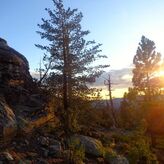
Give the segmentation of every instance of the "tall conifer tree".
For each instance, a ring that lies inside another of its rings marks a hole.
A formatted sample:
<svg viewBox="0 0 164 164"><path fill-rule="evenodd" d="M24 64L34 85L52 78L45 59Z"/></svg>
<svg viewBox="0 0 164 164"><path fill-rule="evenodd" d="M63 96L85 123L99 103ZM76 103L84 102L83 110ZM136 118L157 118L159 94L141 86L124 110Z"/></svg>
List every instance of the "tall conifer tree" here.
<svg viewBox="0 0 164 164"><path fill-rule="evenodd" d="M155 77L155 73L157 72L160 65L161 57L160 53L157 53L155 50L155 43L144 36L142 36L141 41L139 44L137 51L135 57L134 55L133 63L135 67L133 70L133 77L132 81L134 86L135 87L140 91L141 91L145 94L147 99L150 100L154 88L151 82L154 77Z"/></svg>
<svg viewBox="0 0 164 164"><path fill-rule="evenodd" d="M103 68L109 67L106 65L96 65L96 60L100 58L106 58L106 56L100 54L101 50L100 49L101 44L96 44L95 41L86 41L85 38L89 33L89 31L83 31L81 25L81 21L83 16L81 12L76 9L65 9L62 0L53 0L54 8L53 10L49 9L46 9L49 15L50 19L46 20L42 18L42 24L38 25L41 30L42 31L38 31L42 39L47 39L50 43L48 46L36 45L38 47L49 52L44 56L44 60L47 60L47 63L51 63L51 73L48 79L51 84L56 87L61 88L62 91L61 96L63 100L63 108L66 113L71 106L73 98L77 96L83 95L84 93L88 93L89 89L87 83L90 82L94 82L96 78L100 76L103 72ZM67 112L67 117L69 114Z"/></svg>

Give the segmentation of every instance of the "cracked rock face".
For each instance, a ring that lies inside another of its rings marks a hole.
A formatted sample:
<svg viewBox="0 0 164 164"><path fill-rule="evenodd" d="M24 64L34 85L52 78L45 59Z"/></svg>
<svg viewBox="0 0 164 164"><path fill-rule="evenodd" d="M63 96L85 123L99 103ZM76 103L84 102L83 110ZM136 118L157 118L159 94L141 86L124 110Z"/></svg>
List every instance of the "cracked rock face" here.
<svg viewBox="0 0 164 164"><path fill-rule="evenodd" d="M21 95L27 92L30 94L32 89L33 83L33 81L29 71L29 64L26 58L21 54L9 46L8 45L6 41L4 39L0 38L0 94L4 97L7 104L11 106L13 105L17 105L20 101L20 99L22 99ZM23 99L27 99L28 96L24 97L26 98L23 97Z"/></svg>
<svg viewBox="0 0 164 164"><path fill-rule="evenodd" d="M0 38L0 85L11 86L26 86L27 84L28 83L32 81L32 78L29 72L29 65L27 59L21 54L9 46L8 45L7 43L4 39Z"/></svg>
<svg viewBox="0 0 164 164"><path fill-rule="evenodd" d="M10 47L4 39L0 38L0 140L7 137L14 136L16 131L17 127L21 127L22 123L20 120L25 120L24 122L33 120L37 119L42 116L47 114L44 109L45 109L45 103L46 99L44 95L41 94L39 88L38 90L38 86L34 83L29 71L29 64L26 58L21 54L14 49Z"/></svg>
<svg viewBox="0 0 164 164"><path fill-rule="evenodd" d="M3 137L13 135L13 133L15 133L17 126L16 115L15 110L12 105L17 104L20 100L20 96L23 92L20 90L28 90L29 87L30 89L30 84L32 84L32 78L29 72L29 65L27 59L21 54L9 46L8 45L6 41L4 39L0 38L0 134L1 134L0 138Z"/></svg>

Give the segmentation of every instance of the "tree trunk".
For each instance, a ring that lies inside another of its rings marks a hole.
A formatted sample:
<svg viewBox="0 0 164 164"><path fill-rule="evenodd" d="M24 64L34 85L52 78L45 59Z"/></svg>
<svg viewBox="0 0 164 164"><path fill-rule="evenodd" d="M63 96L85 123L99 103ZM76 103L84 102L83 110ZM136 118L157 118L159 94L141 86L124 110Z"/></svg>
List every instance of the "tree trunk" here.
<svg viewBox="0 0 164 164"><path fill-rule="evenodd" d="M113 118L113 123L114 127L117 127L118 125L117 121L114 110L114 106L113 103L111 89L109 93L110 100L111 110Z"/></svg>
<svg viewBox="0 0 164 164"><path fill-rule="evenodd" d="M117 127L118 125L114 110L113 100L112 97L111 84L110 76L109 74L109 79L108 79L106 84L105 84L105 80L104 83L105 85L109 85L108 86L109 96L110 108L108 103L107 101L107 106L110 110L111 108L112 119L113 123L113 127Z"/></svg>
<svg viewBox="0 0 164 164"><path fill-rule="evenodd" d="M63 57L64 61L63 76L63 104L65 116L64 127L64 129L66 136L69 136L70 131L69 128L69 113L68 109L69 111L68 95L68 62L67 64L68 60L68 56L66 48L67 44L66 40L65 29L63 29Z"/></svg>

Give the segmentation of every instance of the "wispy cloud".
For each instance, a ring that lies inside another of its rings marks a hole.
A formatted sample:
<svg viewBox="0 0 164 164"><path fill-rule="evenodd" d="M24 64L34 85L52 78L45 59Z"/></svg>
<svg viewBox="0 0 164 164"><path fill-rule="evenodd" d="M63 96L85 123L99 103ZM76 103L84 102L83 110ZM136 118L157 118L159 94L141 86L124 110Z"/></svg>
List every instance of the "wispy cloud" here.
<svg viewBox="0 0 164 164"><path fill-rule="evenodd" d="M104 85L104 80L107 79L108 79L109 74L110 74L112 86L112 92L114 97L122 97L125 91L126 93L128 89L128 88L132 86L132 68L123 68L121 69L116 70L112 70L109 72L105 72L101 77L97 79L95 84L92 86L96 87L104 89L103 90L102 94L103 98L107 98L108 93L107 86Z"/></svg>
<svg viewBox="0 0 164 164"><path fill-rule="evenodd" d="M102 74L100 78L97 79L95 83L90 85L92 87L100 88L104 90L103 91L102 94L105 99L108 94L107 86L104 85L104 80L107 79L108 79L108 75L110 74L112 86L113 94L114 97L122 97L125 91L127 91L127 87L128 88L132 86L132 68L121 68L123 69L111 70L110 72L106 72ZM33 78L39 79L39 73L35 71L36 72L32 71L30 72Z"/></svg>
<svg viewBox="0 0 164 164"><path fill-rule="evenodd" d="M97 79L95 84L93 85L99 87L103 87L104 89L104 80L107 79L108 79L108 75L110 74L112 86L114 90L115 89L127 88L131 86L132 86L132 81L131 83L132 77L132 68L124 68L122 69L116 70L112 70L109 72L105 72L101 77Z"/></svg>

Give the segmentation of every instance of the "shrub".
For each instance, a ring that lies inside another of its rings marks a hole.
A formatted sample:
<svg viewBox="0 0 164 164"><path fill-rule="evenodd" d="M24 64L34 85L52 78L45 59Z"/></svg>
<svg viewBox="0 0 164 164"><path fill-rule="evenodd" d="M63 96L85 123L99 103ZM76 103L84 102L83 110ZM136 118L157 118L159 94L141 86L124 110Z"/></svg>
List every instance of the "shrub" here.
<svg viewBox="0 0 164 164"><path fill-rule="evenodd" d="M108 162L112 161L113 159L117 157L117 153L111 149L109 148L110 149L106 149L104 155L104 159Z"/></svg>
<svg viewBox="0 0 164 164"><path fill-rule="evenodd" d="M79 164L83 163L83 161L85 158L85 151L83 146L78 139L72 139L71 141L70 139L68 146L69 144L70 154L69 158L71 162L75 164Z"/></svg>
<svg viewBox="0 0 164 164"><path fill-rule="evenodd" d="M129 132L129 134L119 135L121 134L115 134L114 136L117 143L122 143L127 144L126 147L127 149L121 149L122 152L120 152L118 153L123 153L128 159L130 163L131 164L137 164L137 162L141 162L150 163L153 161L156 161L156 157L155 156L151 151L150 147L149 140L146 136L143 135L142 136L140 131L132 131L134 132ZM124 150L124 152L122 151Z"/></svg>

